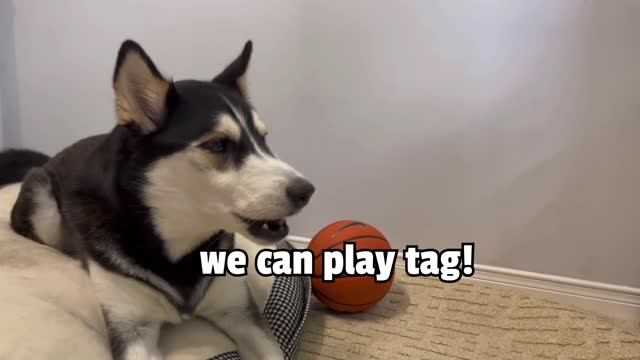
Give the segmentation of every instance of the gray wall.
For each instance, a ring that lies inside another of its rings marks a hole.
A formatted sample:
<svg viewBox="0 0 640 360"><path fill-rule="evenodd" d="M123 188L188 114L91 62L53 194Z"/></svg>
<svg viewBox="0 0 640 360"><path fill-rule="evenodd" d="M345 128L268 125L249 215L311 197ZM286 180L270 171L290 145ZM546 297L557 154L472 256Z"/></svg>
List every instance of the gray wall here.
<svg viewBox="0 0 640 360"><path fill-rule="evenodd" d="M2 106L2 102L0 102L0 149L3 149L4 147L4 136L3 125ZM0 100L2 96L2 90L0 87Z"/></svg>
<svg viewBox="0 0 640 360"><path fill-rule="evenodd" d="M15 44L14 27L15 11L14 6L11 0L0 0L0 148L15 146L19 145L21 141L19 117L18 113L19 107L17 89L17 77L15 53Z"/></svg>
<svg viewBox="0 0 640 360"><path fill-rule="evenodd" d="M454 246L463 241L476 241L479 263L640 287L640 262L635 260L640 249L638 137L640 133L640 2L567 0L439 1L295 1L177 1L97 2L16 0L15 34L21 141L26 146L55 152L79 137L108 130L113 124L110 77L118 45L126 36L139 40L166 74L178 79L185 77L209 78L236 54L247 37L255 39L256 49L251 79L253 100L271 129L271 146L315 181L320 190L306 212L294 221L294 235L310 236L322 226L337 219L356 218L375 224L398 246L412 244L440 248Z"/></svg>

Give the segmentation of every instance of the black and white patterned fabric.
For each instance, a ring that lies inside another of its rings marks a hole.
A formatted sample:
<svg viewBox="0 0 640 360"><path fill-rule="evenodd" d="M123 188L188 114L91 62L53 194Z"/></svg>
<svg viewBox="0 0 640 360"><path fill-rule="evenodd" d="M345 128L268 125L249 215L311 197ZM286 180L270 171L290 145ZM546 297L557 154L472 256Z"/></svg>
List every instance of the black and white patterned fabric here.
<svg viewBox="0 0 640 360"><path fill-rule="evenodd" d="M275 278L269 295L266 302L263 314L270 325L272 331L285 355L285 360L293 360L296 354L303 330L303 326L309 310L311 298L311 283L309 277L301 276L280 276ZM211 360L241 360L237 352L225 352L225 353L214 356ZM292 249L291 245L285 242L277 247L281 249Z"/></svg>
<svg viewBox="0 0 640 360"><path fill-rule="evenodd" d="M240 360L240 357L237 352L233 351L234 352L227 352L217 355L214 357L209 360Z"/></svg>

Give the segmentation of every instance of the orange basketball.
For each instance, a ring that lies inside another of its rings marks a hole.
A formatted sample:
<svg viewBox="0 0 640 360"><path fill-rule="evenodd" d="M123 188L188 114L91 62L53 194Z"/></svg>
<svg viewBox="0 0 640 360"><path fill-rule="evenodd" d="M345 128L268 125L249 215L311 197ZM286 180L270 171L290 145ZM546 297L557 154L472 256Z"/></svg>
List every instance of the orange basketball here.
<svg viewBox="0 0 640 360"><path fill-rule="evenodd" d="M335 311L352 313L367 310L383 299L390 289L393 281L393 274L388 282L376 282L375 276L360 276L340 275L331 282L323 282L322 273L323 250L344 250L344 243L354 243L356 251L365 249L372 250L391 250L390 245L382 233L372 226L362 222L348 220L344 220L329 225L318 232L311 241L308 247L314 254L314 274L312 278L312 291L318 300Z"/></svg>

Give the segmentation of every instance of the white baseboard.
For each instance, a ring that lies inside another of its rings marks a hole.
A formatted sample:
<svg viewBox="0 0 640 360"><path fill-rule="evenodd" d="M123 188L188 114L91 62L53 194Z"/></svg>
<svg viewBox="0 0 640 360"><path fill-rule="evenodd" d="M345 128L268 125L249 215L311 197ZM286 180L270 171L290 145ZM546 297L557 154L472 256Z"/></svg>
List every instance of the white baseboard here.
<svg viewBox="0 0 640 360"><path fill-rule="evenodd" d="M532 295L572 305L596 312L608 317L626 320L640 321L640 288L595 282L572 278L484 265L475 264L475 274L466 280L487 283L493 285L519 289ZM295 236L289 236L288 241L297 248L306 248L311 238ZM400 260L397 265L402 266Z"/></svg>

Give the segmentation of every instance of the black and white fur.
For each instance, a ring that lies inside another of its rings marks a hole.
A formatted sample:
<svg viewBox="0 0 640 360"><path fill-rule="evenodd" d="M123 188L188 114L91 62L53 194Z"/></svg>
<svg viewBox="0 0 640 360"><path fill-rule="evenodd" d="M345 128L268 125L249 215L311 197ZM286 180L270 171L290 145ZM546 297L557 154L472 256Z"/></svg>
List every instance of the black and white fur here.
<svg viewBox="0 0 640 360"><path fill-rule="evenodd" d="M267 129L247 98L246 75L253 44L248 41L239 57L211 81L170 81L163 77L149 57L137 43L127 40L120 47L113 78L117 124L110 133L86 138L65 149L42 166L34 168L25 176L20 194L11 214L13 230L31 239L59 249L82 260L92 279L108 325L114 359L161 359L157 346L159 328L164 323L177 323L192 316L207 319L227 333L235 342L242 359L282 359L284 355L256 308L244 279L230 276L213 278L201 276L199 251L233 248L235 233L261 245L277 243L289 233L285 218L298 212L307 204L315 188L300 173L276 157L266 144Z"/></svg>

